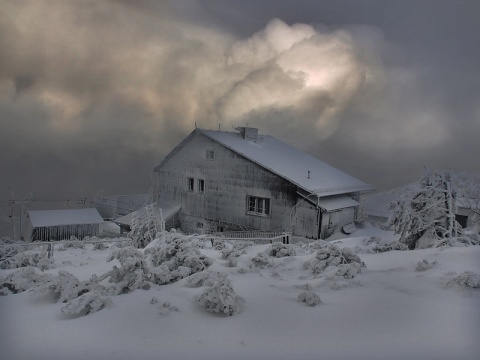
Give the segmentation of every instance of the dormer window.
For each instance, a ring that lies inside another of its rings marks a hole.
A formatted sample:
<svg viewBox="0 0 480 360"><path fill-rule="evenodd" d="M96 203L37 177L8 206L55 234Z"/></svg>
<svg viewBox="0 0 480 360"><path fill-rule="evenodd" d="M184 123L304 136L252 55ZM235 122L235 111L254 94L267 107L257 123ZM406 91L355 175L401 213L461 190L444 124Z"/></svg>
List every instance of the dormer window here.
<svg viewBox="0 0 480 360"><path fill-rule="evenodd" d="M206 152L206 159L209 160L214 160L215 156L215 150L213 149L207 149Z"/></svg>

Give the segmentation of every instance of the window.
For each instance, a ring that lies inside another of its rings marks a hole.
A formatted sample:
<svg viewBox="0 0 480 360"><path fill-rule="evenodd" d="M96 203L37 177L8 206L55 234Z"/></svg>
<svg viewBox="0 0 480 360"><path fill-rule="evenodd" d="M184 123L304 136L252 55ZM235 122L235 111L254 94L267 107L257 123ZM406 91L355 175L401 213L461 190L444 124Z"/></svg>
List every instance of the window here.
<svg viewBox="0 0 480 360"><path fill-rule="evenodd" d="M207 149L206 154L206 159L209 160L214 160L215 156L215 150L213 149Z"/></svg>
<svg viewBox="0 0 480 360"><path fill-rule="evenodd" d="M200 192L204 192L205 190L205 180L203 179L198 179L198 191Z"/></svg>
<svg viewBox="0 0 480 360"><path fill-rule="evenodd" d="M263 216L268 216L270 211L270 200L271 199L252 196L248 196L247 199L247 213L250 214L258 215Z"/></svg>
<svg viewBox="0 0 480 360"><path fill-rule="evenodd" d="M194 191L194 178L187 178L187 187L188 191Z"/></svg>

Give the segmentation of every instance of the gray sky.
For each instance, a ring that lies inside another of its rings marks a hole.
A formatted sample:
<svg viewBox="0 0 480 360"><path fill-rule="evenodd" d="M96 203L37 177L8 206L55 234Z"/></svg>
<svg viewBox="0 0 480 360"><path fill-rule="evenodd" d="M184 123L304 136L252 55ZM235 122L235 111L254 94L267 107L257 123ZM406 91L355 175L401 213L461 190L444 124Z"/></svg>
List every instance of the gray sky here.
<svg viewBox="0 0 480 360"><path fill-rule="evenodd" d="M145 193L151 188L150 174L154 166L195 127L230 130L235 126L248 124L302 149L382 190L410 182L421 176L424 165L434 169L461 171L479 171L480 95L480 1L409 0L394 1L338 0L259 0L91 1L40 0L22 1L0 0L0 201L8 200L12 188L18 199L33 189L37 197L76 195L92 196L102 188L106 194Z"/></svg>

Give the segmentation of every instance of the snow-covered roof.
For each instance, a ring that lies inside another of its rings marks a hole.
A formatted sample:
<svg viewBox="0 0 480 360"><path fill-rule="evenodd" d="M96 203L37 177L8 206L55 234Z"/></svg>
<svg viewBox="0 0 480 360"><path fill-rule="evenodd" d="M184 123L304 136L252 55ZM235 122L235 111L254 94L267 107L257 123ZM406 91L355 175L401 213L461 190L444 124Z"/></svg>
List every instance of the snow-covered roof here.
<svg viewBox="0 0 480 360"><path fill-rule="evenodd" d="M324 209L328 211L338 210L341 209L358 206L359 204L358 202L344 195L337 195L333 196L323 197L319 198L319 206Z"/></svg>
<svg viewBox="0 0 480 360"><path fill-rule="evenodd" d="M103 223L103 219L95 208L86 208L84 209L49 210L30 210L28 213L32 227L44 227L68 225L98 224Z"/></svg>
<svg viewBox="0 0 480 360"><path fill-rule="evenodd" d="M134 214L136 214L140 217L141 217L145 216L145 212L144 208L142 208L138 210L125 215L114 220L112 221L114 222L121 225L126 225L131 226ZM166 221L167 220L182 208L178 205L174 205L176 206L171 206L159 207L158 209L162 208L162 212L163 220ZM159 215L160 217L160 213L158 213Z"/></svg>
<svg viewBox="0 0 480 360"><path fill-rule="evenodd" d="M314 193L323 196L354 192L362 192L373 191L374 187L359 180L310 155L292 147L269 135L258 135L257 139L244 139L238 132L211 131L198 129L202 134L263 167L268 170L284 178L310 193Z"/></svg>

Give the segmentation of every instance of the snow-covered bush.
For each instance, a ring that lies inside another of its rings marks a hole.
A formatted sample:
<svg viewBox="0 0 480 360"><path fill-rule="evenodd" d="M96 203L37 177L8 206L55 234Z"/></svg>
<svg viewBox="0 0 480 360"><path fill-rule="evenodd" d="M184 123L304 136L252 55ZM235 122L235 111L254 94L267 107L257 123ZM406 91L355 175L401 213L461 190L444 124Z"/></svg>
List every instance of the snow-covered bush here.
<svg viewBox="0 0 480 360"><path fill-rule="evenodd" d="M465 287L476 288L480 288L480 275L473 272L467 271L455 276L452 280L453 282L461 286Z"/></svg>
<svg viewBox="0 0 480 360"><path fill-rule="evenodd" d="M227 263L228 266L231 267L235 267L239 264L238 263L237 259L233 257L229 257Z"/></svg>
<svg viewBox="0 0 480 360"><path fill-rule="evenodd" d="M1 283L2 284L0 288L6 289L10 292L15 293L22 292L31 288L39 284L41 284L49 280L53 275L46 273L40 272L36 267L29 266L15 271L6 276Z"/></svg>
<svg viewBox="0 0 480 360"><path fill-rule="evenodd" d="M72 316L83 316L92 313L96 312L112 304L112 300L98 291L91 291L83 294L68 302L61 310L64 314Z"/></svg>
<svg viewBox="0 0 480 360"><path fill-rule="evenodd" d="M186 279L186 286L191 287L211 286L223 276L219 273L206 270L205 271L199 272L190 276Z"/></svg>
<svg viewBox="0 0 480 360"><path fill-rule="evenodd" d="M271 264L270 260L262 253L258 253L258 254L252 257L251 260L255 267L261 267L270 266Z"/></svg>
<svg viewBox="0 0 480 360"><path fill-rule="evenodd" d="M315 293L311 291L306 291L299 294L297 300L299 302L304 302L309 306L313 307L321 303L321 300L319 296Z"/></svg>
<svg viewBox="0 0 480 360"><path fill-rule="evenodd" d="M253 244L252 242L236 242L230 247L226 247L226 246L221 250L222 252L222 258L227 259L231 257L238 257L244 254L246 254L246 248L247 248Z"/></svg>
<svg viewBox="0 0 480 360"><path fill-rule="evenodd" d="M295 250L293 245L285 244L278 242L274 243L272 243L270 248L269 250L269 254L278 258L290 256L295 256L296 254Z"/></svg>
<svg viewBox="0 0 480 360"><path fill-rule="evenodd" d="M17 252L16 254L1 261L0 262L0 269L12 269L31 266L37 267L42 270L46 270L54 268L54 263L53 259L48 257L48 252L44 251L35 252L29 251L25 251L21 252Z"/></svg>
<svg viewBox="0 0 480 360"><path fill-rule="evenodd" d="M436 261L429 262L427 259L423 259L423 260L418 262L415 270L418 271L425 271L432 268L432 267L436 265Z"/></svg>
<svg viewBox="0 0 480 360"><path fill-rule="evenodd" d="M406 244L396 240L394 241L385 241L384 239L374 236L371 237L364 240L365 247L366 245L369 253L379 253L396 250L401 251L409 250Z"/></svg>
<svg viewBox="0 0 480 360"><path fill-rule="evenodd" d="M150 271L152 281L158 284L165 284L177 281L183 278L202 271L206 269L212 264L212 260L200 253L197 247L192 243L191 239L182 236L178 234L171 234L156 240L151 246L145 249L148 264L151 265Z"/></svg>
<svg viewBox="0 0 480 360"><path fill-rule="evenodd" d="M327 245L317 251L315 257L312 261L304 263L304 268L309 269L316 275L317 275L323 272L328 268L336 267L336 276L347 278L352 278L361 271L361 268L365 266L364 264L351 248L345 248L341 249L334 245L327 243Z"/></svg>
<svg viewBox="0 0 480 360"><path fill-rule="evenodd" d="M88 292L93 291L104 293L105 291L105 287L98 283L98 279L95 274L90 280L84 281L80 281L75 276L68 272L63 270L59 270L58 275L54 275L38 284L30 289L31 294L36 297L52 297L55 302L65 303L71 301Z"/></svg>
<svg viewBox="0 0 480 360"><path fill-rule="evenodd" d="M239 312L244 301L244 299L236 295L229 280L224 276L218 280L197 298L197 302L203 306L207 311L212 312L229 315L231 316Z"/></svg>
<svg viewBox="0 0 480 360"><path fill-rule="evenodd" d="M58 249L59 251L63 251L67 249L73 248L80 249L84 249L86 244L74 236L71 236L69 240L64 240L60 247Z"/></svg>
<svg viewBox="0 0 480 360"><path fill-rule="evenodd" d="M108 294L121 294L128 293L140 288L145 289L149 289L148 279L150 275L149 270L146 264L144 256L140 251L132 247L126 247L115 250L108 258L107 261L111 261L117 259L120 263L120 267L114 266L113 269L98 278L99 282L108 278L109 283L112 283L108 290Z"/></svg>
<svg viewBox="0 0 480 360"><path fill-rule="evenodd" d="M319 239L308 244L307 245L307 250L313 253L319 250L332 245L332 244L324 240Z"/></svg>

